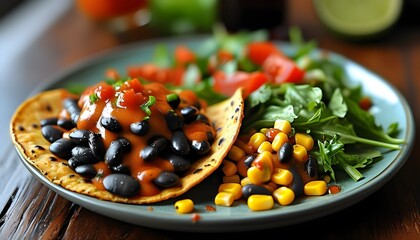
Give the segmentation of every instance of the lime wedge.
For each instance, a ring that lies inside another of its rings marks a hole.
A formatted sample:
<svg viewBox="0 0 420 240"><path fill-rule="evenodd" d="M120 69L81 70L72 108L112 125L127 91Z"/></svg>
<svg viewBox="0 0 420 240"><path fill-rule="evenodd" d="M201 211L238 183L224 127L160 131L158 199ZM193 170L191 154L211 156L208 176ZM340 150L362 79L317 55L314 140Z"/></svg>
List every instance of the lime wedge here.
<svg viewBox="0 0 420 240"><path fill-rule="evenodd" d="M355 38L365 38L372 37L384 32L394 25L401 13L403 2L403 0L314 0L314 7L322 23L328 28L334 32L344 36Z"/></svg>

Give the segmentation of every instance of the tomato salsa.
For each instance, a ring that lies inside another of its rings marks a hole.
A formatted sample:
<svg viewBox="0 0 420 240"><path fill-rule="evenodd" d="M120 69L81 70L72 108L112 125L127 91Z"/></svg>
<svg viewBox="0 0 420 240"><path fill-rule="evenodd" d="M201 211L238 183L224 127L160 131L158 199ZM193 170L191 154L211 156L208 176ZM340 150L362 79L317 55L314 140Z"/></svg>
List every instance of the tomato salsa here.
<svg viewBox="0 0 420 240"><path fill-rule="evenodd" d="M114 194L126 197L151 196L160 193L162 189L177 186L180 174L189 168L194 159L208 153L216 133L205 114L206 103L189 90L173 91L158 83L143 84L136 77L125 81L117 79L114 83L101 82L86 89L78 99L66 99L58 119L73 120L73 125L63 134L74 143L71 149L71 154L67 154L68 164L74 171L93 183L100 190L106 190ZM63 156L60 144L52 143L50 150L57 155ZM49 137L48 131L43 137Z"/></svg>

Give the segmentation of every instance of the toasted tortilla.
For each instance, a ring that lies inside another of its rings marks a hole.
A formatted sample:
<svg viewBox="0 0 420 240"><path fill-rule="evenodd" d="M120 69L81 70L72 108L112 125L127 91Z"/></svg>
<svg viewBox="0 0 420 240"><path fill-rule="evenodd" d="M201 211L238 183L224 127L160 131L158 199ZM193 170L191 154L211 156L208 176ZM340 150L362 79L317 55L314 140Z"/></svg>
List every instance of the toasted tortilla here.
<svg viewBox="0 0 420 240"><path fill-rule="evenodd" d="M11 120L10 131L13 142L23 158L41 172L50 181L72 191L101 199L115 202L119 202L135 204L144 204L158 202L179 196L198 184L216 170L220 165L237 138L242 123L244 103L241 90L237 90L235 94L229 99L207 108L206 114L215 128L217 133L209 154L195 161L192 165L180 178L180 184L175 187L163 189L158 195L126 198L115 195L105 190L101 190L91 183L73 171L67 164L67 160L61 159L50 152L49 149L50 143L43 136L41 132L40 121L47 118L56 117L62 108L62 100L72 95L66 90L60 89L42 92L25 101L16 111Z"/></svg>

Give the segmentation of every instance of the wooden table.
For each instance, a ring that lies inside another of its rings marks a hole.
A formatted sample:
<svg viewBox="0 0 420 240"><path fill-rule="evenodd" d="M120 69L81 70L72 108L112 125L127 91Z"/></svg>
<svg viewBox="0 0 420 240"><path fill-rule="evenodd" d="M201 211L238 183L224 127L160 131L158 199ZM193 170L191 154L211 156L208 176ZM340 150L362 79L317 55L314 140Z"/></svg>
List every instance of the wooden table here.
<svg viewBox="0 0 420 240"><path fill-rule="evenodd" d="M59 196L40 183L22 166L14 149L10 148L0 160L0 239L230 239L239 237L238 233L191 233L157 230L128 224L99 215L72 203ZM342 211L314 220L286 227L252 232L248 233L250 237L303 238L312 237L326 239L420 239L420 177L420 143L416 141L411 155L402 169L379 190L365 199ZM306 39L315 39L320 47L335 51L361 64L385 78L404 95L414 112L416 125L420 126L420 116L417 110L420 106L420 29L420 23L416 14L410 15L413 9L408 9L392 33L377 41L366 43L357 43L340 40L327 32L320 23L311 4L306 0L288 1L285 21L282 26L273 30L273 38L287 40L287 28L294 25L300 27ZM92 24L73 8L49 28L38 44L48 43L56 54L50 54L50 61L56 63L60 69L64 69L81 59L94 53L126 43L159 36L147 27L122 34L116 35L99 26Z"/></svg>

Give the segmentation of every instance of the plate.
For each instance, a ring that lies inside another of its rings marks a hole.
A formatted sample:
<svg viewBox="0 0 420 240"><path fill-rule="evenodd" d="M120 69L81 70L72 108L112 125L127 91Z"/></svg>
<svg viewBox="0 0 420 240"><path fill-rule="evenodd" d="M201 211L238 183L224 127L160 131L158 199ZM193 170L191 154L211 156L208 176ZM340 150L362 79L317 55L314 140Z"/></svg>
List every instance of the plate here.
<svg viewBox="0 0 420 240"><path fill-rule="evenodd" d="M384 79L354 62L338 54L329 52L330 60L342 64L351 84L361 84L366 94L370 96L375 104L374 114L379 125L387 126L393 122L398 121L401 129L400 138L405 139L407 144L398 151L385 152L383 159L361 173L366 177L358 182L354 182L349 176L338 174L337 179L343 190L338 194L303 198L295 201L292 205L286 206L276 205L274 209L267 211L254 212L248 209L245 202L237 202L231 207L215 206L213 202L220 180L217 172L192 189L181 197L150 205L133 205L103 201L87 196L69 191L48 181L37 169L30 165L21 157L22 162L30 172L49 188L68 200L90 210L105 216L133 224L159 229L192 232L229 232L266 229L294 224L318 218L344 209L362 200L377 190L390 180L403 165L411 152L415 129L412 111L403 96ZM93 84L103 79L106 69L115 68L121 73L125 73L127 66L134 65L150 61L156 45L163 44L171 50L177 45L182 43L196 50L210 36L197 36L197 37L162 39L128 45L98 54L75 65L37 88L34 93L48 89L63 87L68 87L76 83L88 85ZM177 214L174 208L174 202L180 198L192 198L196 206L195 211L201 219L195 221L192 214ZM282 42L278 42L279 47L287 53L295 51L292 45ZM314 57L320 57L326 50L318 50L314 52ZM209 205L217 209L211 212Z"/></svg>

